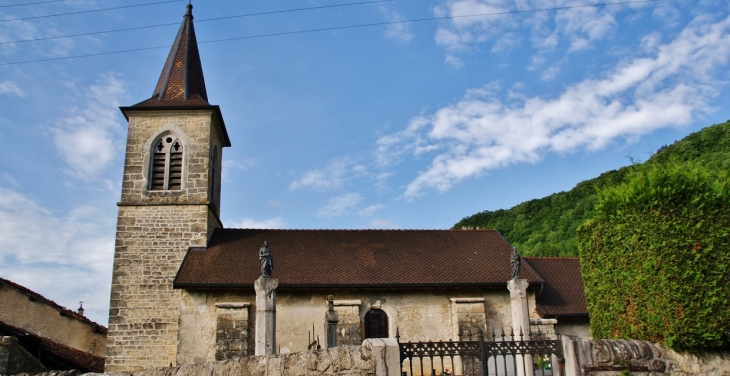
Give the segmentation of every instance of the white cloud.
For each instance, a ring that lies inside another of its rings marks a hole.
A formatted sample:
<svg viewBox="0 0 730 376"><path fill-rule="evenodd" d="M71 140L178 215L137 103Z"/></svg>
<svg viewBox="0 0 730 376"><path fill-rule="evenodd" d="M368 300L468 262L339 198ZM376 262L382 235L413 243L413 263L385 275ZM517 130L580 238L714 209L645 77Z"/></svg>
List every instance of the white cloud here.
<svg viewBox="0 0 730 376"><path fill-rule="evenodd" d="M11 81L2 81L4 82L0 82L0 94L12 94L16 95L20 97L25 97L25 93Z"/></svg>
<svg viewBox="0 0 730 376"><path fill-rule="evenodd" d="M371 216L377 211L381 209L385 208L385 206L381 204L374 204L376 205L371 205L366 207L362 209L358 212L358 215L365 217L367 217Z"/></svg>
<svg viewBox="0 0 730 376"><path fill-rule="evenodd" d="M506 12L565 7L576 5L573 0L522 0L518 1L498 0L442 0L440 5L434 7L433 12L436 17L450 16L454 18L441 22L434 36L436 43L447 50L447 56L462 51L470 51L480 44L492 42L492 52L498 52L517 46L524 39L523 34L528 34L534 48L552 50L563 40L569 45L568 51L576 51L591 48L595 42L611 36L618 26L614 16L625 9L634 9L651 6L647 4L621 5L613 5L609 7L589 7L520 13L519 15L505 14ZM484 16L463 17L470 15L482 15Z"/></svg>
<svg viewBox="0 0 730 376"><path fill-rule="evenodd" d="M330 162L326 168L307 171L300 179L290 183L289 189L294 190L302 188L309 188L318 191L327 191L336 190L342 187L346 179L348 174L354 172L359 174L360 165L354 165L353 161L347 158L339 158Z"/></svg>
<svg viewBox="0 0 730 376"><path fill-rule="evenodd" d="M449 54L447 54L445 58L445 63L450 65L455 68L461 68L465 65L463 61L457 57L453 55Z"/></svg>
<svg viewBox="0 0 730 376"><path fill-rule="evenodd" d="M559 63L554 64L548 68L543 71L540 76L540 80L543 81L550 81L554 79L560 71L561 69L562 63L558 62Z"/></svg>
<svg viewBox="0 0 730 376"><path fill-rule="evenodd" d="M222 180L228 180L233 172L233 170L237 170L244 171L256 164L259 161L253 158L249 158L242 161L233 160L229 159L224 160L222 164L222 174L221 176Z"/></svg>
<svg viewBox="0 0 730 376"><path fill-rule="evenodd" d="M384 34L387 39L403 44L410 42L414 37L413 33L412 33L410 24L406 23L395 23L387 26ZM379 8L381 12L389 22L397 22L402 21L405 19L397 12L382 6Z"/></svg>
<svg viewBox="0 0 730 376"><path fill-rule="evenodd" d="M4 179L17 188L22 188L22 187L13 176L6 172L3 174Z"/></svg>
<svg viewBox="0 0 730 376"><path fill-rule="evenodd" d="M330 198L327 202L318 212L318 216L323 217L336 217L350 214L362 201L363 199L361 195L357 193L349 193Z"/></svg>
<svg viewBox="0 0 730 376"><path fill-rule="evenodd" d="M57 120L57 124L51 128L57 150L69 167L68 171L71 175L84 179L93 178L104 170L115 156L122 154L122 129L119 123L120 116L118 109L122 99L126 98L126 89L121 81L112 76L101 78L88 88L83 108L72 108L69 115Z"/></svg>
<svg viewBox="0 0 730 376"><path fill-rule="evenodd" d="M401 227L396 224L390 221L382 219L373 219L370 223L371 228L376 229L398 229Z"/></svg>
<svg viewBox="0 0 730 376"><path fill-rule="evenodd" d="M276 229L284 227L284 221L280 218L276 217L263 220L258 220L251 218L244 218L236 222L232 225L226 227L231 228L258 229Z"/></svg>
<svg viewBox="0 0 730 376"><path fill-rule="evenodd" d="M112 204L107 208L92 206L78 207L63 215L57 215L38 204L32 198L13 190L0 187L0 275L40 293L64 306L73 309L77 308L78 301L84 301L88 316L100 323L105 324L107 319L114 241L115 219L111 213Z"/></svg>
<svg viewBox="0 0 730 376"><path fill-rule="evenodd" d="M446 191L456 182L511 164L538 161L547 152L570 152L581 148L592 150L603 148L617 138L632 139L660 128L689 124L698 112L710 110L708 102L717 92L715 86L724 84L714 76L719 68L727 65L730 54L730 18L712 24L705 18L698 17L671 42L656 46L653 53L625 60L599 78L591 78L569 86L555 98L525 97L506 104L490 90L470 91L456 103L439 109L432 114L414 117L404 131L381 137L377 144L379 161L390 161L410 155L423 157L423 149L433 154L430 165L409 184L404 193L405 198L414 198L427 189Z"/></svg>

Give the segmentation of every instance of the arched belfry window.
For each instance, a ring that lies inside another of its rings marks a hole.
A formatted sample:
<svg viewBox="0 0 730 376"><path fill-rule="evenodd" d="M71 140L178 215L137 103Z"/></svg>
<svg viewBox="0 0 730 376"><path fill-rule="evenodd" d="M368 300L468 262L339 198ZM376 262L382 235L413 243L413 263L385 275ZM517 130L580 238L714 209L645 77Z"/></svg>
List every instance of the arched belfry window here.
<svg viewBox="0 0 730 376"><path fill-rule="evenodd" d="M182 186L183 145L178 139L171 136L167 136L161 138L155 145L152 154L151 179L150 190L180 190Z"/></svg>
<svg viewBox="0 0 730 376"><path fill-rule="evenodd" d="M388 323L388 319L387 314L383 311L379 309L372 309L367 312L364 319L365 333L365 339L370 338L389 338Z"/></svg>

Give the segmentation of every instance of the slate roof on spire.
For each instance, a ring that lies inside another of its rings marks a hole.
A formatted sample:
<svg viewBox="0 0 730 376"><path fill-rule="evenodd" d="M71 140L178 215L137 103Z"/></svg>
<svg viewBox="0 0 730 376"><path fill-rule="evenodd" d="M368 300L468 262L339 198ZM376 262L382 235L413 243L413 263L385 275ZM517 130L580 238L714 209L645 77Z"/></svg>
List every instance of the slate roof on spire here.
<svg viewBox="0 0 730 376"><path fill-rule="evenodd" d="M135 107L168 107L209 106L204 77L193 24L192 5L188 3L186 13L168 56L153 94L151 98L133 106Z"/></svg>

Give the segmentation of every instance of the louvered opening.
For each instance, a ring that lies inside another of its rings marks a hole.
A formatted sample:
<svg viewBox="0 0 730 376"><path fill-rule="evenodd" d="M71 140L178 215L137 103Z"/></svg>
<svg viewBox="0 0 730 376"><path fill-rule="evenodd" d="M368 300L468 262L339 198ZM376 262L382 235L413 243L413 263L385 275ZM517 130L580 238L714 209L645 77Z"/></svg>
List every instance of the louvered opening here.
<svg viewBox="0 0 730 376"><path fill-rule="evenodd" d="M164 190L165 164L165 153L153 153L153 161L151 181L151 190Z"/></svg>
<svg viewBox="0 0 730 376"><path fill-rule="evenodd" d="M182 172L182 152L177 153L170 153L170 164L169 187L170 190L181 190Z"/></svg>

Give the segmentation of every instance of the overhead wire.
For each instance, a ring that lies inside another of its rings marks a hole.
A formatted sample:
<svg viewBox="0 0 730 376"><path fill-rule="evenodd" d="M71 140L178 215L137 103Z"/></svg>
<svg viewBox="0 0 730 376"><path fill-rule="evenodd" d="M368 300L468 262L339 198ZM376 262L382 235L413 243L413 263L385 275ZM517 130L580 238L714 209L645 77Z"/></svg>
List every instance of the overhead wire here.
<svg viewBox="0 0 730 376"><path fill-rule="evenodd" d="M500 15L559 10L594 7L655 2L660 2L665 0L630 0L627 1L568 6L545 8L484 13L467 15L433 17L407 20L391 21L321 28L284 32L271 33L211 40L197 43L203 44L223 42L237 40L251 39L307 33L378 26L441 20ZM16 65L79 58L117 54L166 48L171 48L167 45L165 46L160 46L113 51L72 56L51 58L14 62L0 63L0 66Z"/></svg>
<svg viewBox="0 0 730 376"><path fill-rule="evenodd" d="M227 19L277 14L301 11L313 10L348 6L370 4L375 3L392 2L396 0L370 0L351 3L298 8L282 10L252 13L237 15L217 17L204 19L195 19L196 23ZM47 37L32 39L0 42L0 45L5 44L20 43L49 40L65 38L111 33L136 30L160 27L168 26L179 25L179 21L172 23L152 25L126 28L75 34L60 36Z"/></svg>
<svg viewBox="0 0 730 376"><path fill-rule="evenodd" d="M71 15L92 13L105 11L131 8L154 5L183 1L185 0L166 0L154 2L137 4L114 7L79 11L71 12L54 14L48 15L44 15L10 19L0 19L0 22L21 21L26 20L55 17Z"/></svg>
<svg viewBox="0 0 730 376"><path fill-rule="evenodd" d="M0 5L0 8L13 7L24 6L33 5L37 5L51 3L62 2L69 1L71 0L47 0L45 1L34 2L28 3L13 4L5 5Z"/></svg>

